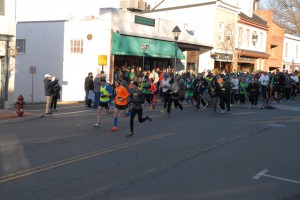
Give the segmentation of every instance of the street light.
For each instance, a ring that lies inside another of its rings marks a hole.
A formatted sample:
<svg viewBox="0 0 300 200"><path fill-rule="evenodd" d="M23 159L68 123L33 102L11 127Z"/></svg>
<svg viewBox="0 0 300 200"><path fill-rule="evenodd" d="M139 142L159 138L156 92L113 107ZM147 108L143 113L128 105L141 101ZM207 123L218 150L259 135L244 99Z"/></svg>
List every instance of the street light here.
<svg viewBox="0 0 300 200"><path fill-rule="evenodd" d="M175 27L172 32L175 40L175 46L174 50L175 48L175 52L174 67L174 79L176 74L177 57L177 41L181 32L181 31L178 26L175 26Z"/></svg>
<svg viewBox="0 0 300 200"><path fill-rule="evenodd" d="M146 50L148 49L149 45L147 44L141 44L140 47L143 52L143 72L144 70L144 55Z"/></svg>

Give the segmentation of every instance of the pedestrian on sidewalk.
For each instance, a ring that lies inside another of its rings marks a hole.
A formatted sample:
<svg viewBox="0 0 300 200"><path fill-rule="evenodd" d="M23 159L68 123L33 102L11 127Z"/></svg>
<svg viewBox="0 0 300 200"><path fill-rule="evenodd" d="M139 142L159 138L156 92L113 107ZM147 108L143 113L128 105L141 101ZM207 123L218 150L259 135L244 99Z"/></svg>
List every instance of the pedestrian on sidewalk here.
<svg viewBox="0 0 300 200"><path fill-rule="evenodd" d="M105 109L107 114L111 114L111 112L109 110L111 99L113 92L111 86L106 82L106 78L105 77L101 77L100 80L101 85L99 89L99 90L101 94L98 104L97 116L97 120L95 124L94 123L94 127L99 127L101 124L101 117L103 108Z"/></svg>
<svg viewBox="0 0 300 200"><path fill-rule="evenodd" d="M52 113L52 109L53 109L53 113L54 112L58 111L56 110L57 106L57 100L60 99L60 95L61 87L57 81L57 83L53 86L54 92L52 99L50 109ZM56 78L58 82L58 78L56 75L56 77L52 77L52 82L56 81L55 80Z"/></svg>
<svg viewBox="0 0 300 200"><path fill-rule="evenodd" d="M88 94L87 107L90 108L92 107L92 103L94 100L94 95L95 97L94 90L94 85L93 76L89 76L89 78L87 84Z"/></svg>
<svg viewBox="0 0 300 200"><path fill-rule="evenodd" d="M130 118L130 131L131 131L128 135L127 133L127 137L130 137L134 135L134 119L137 113L138 117L139 123L142 123L147 120L152 121L152 119L148 116L147 116L143 118L143 108L142 103L143 105L144 99L143 93L138 87L138 82L135 81L131 84L133 85L133 89L131 94L130 95L133 103Z"/></svg>
<svg viewBox="0 0 300 200"><path fill-rule="evenodd" d="M57 84L58 83L58 79L56 79L53 81L50 79L52 78L51 75L47 74L46 73L44 80L44 88L46 99L46 105L45 114L47 115L51 115L52 113L51 109L50 111L50 107L52 100L52 98L54 94L54 90L53 86Z"/></svg>
<svg viewBox="0 0 300 200"><path fill-rule="evenodd" d="M88 100L89 88L88 88L90 77L94 76L93 75L93 73L91 72L89 72L87 78L86 76L84 84L85 94L85 103L86 107L88 104Z"/></svg>

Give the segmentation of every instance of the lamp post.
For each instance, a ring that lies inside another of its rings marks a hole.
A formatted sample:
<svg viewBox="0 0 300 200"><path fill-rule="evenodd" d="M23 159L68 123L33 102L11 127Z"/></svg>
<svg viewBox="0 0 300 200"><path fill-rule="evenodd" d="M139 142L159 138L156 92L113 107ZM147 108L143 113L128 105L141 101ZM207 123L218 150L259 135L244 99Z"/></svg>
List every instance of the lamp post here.
<svg viewBox="0 0 300 200"><path fill-rule="evenodd" d="M175 26L172 32L175 40L175 49L174 47L175 51L174 66L174 79L176 74L177 56L177 41L181 32L181 31L178 26Z"/></svg>
<svg viewBox="0 0 300 200"><path fill-rule="evenodd" d="M144 55L146 50L148 49L149 45L147 44L141 44L140 47L143 52L143 73L144 71Z"/></svg>

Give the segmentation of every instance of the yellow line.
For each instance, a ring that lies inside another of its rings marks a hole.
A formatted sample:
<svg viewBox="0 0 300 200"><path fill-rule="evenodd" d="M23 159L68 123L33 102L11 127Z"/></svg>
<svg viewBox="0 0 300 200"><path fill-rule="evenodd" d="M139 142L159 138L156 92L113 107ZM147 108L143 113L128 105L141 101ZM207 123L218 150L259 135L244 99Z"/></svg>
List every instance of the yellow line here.
<svg viewBox="0 0 300 200"><path fill-rule="evenodd" d="M49 170L67 165L77 162L85 160L91 158L99 156L119 150L134 146L140 144L151 141L155 140L172 135L174 133L161 133L156 135L148 137L143 139L137 140L123 144L119 145L116 145L102 150L96 151L82 155L73 157L41 166L26 170L0 177L0 184L8 182L14 180L18 179L35 174Z"/></svg>

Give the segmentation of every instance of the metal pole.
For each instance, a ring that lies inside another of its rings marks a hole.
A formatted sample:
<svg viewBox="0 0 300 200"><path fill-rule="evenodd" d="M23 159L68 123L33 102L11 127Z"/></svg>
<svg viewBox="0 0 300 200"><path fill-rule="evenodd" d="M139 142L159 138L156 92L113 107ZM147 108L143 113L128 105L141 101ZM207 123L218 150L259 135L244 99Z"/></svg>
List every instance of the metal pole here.
<svg viewBox="0 0 300 200"><path fill-rule="evenodd" d="M31 102L33 102L33 95L34 97L33 92L33 84L34 86L33 81L33 72L32 75L32 89Z"/></svg>
<svg viewBox="0 0 300 200"><path fill-rule="evenodd" d="M144 71L144 55L145 51L143 51L143 73Z"/></svg>
<svg viewBox="0 0 300 200"><path fill-rule="evenodd" d="M176 68L177 62L177 50L176 52L177 48L177 40L175 40L175 49L174 47L175 51L175 55L174 58L175 56L174 63L174 80L176 75L176 70L177 66Z"/></svg>

